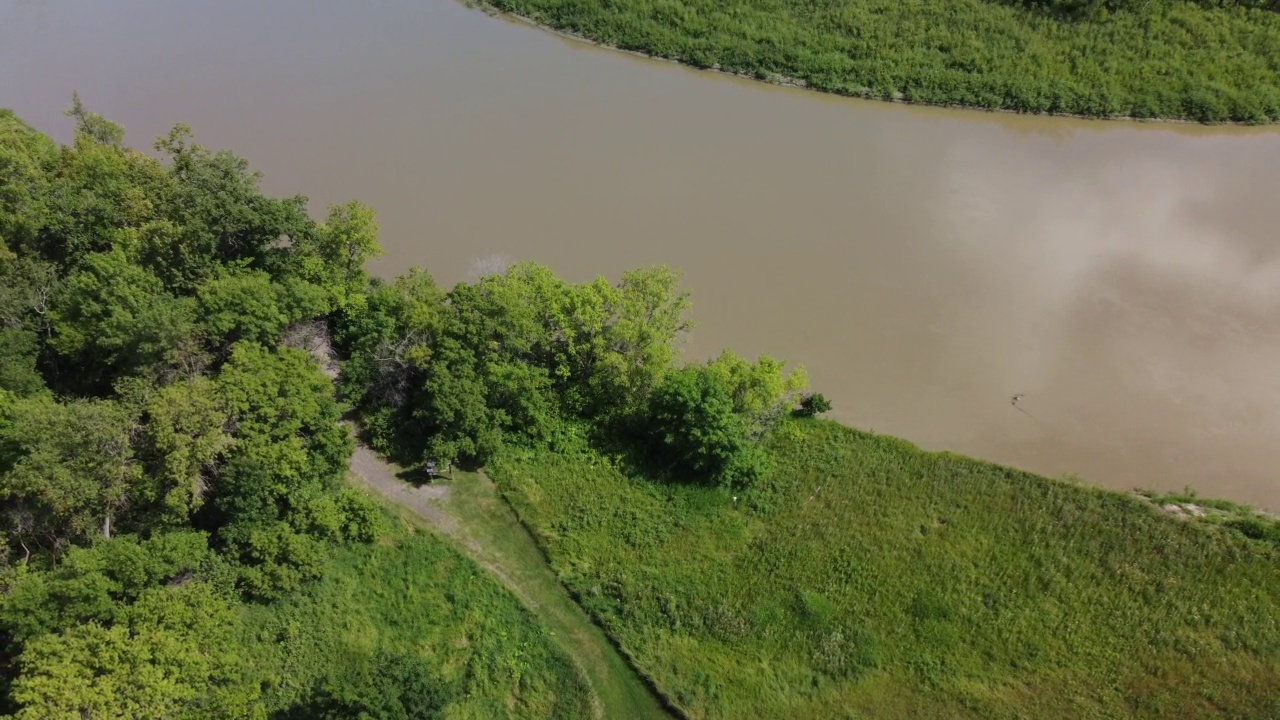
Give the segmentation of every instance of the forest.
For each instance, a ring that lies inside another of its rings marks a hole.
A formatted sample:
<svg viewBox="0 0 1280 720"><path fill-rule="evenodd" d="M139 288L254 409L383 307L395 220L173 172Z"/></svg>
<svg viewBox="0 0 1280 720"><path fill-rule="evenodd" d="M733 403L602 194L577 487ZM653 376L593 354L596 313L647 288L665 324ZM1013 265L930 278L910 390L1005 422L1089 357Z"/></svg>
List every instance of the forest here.
<svg viewBox="0 0 1280 720"><path fill-rule="evenodd" d="M1280 16L1275 0L771 0L763 3L740 0L486 0L488 6L609 46L707 68L849 96L997 110L1104 117L1160 118L1209 122L1269 123L1280 119Z"/></svg>
<svg viewBox="0 0 1280 720"><path fill-rule="evenodd" d="M420 268L388 282L363 269L380 252L374 211L357 201L332 206L318 222L303 197L267 198L246 159L200 146L181 124L143 153L126 146L123 128L73 102L74 142L61 146L5 110L0 113L0 716L18 718L589 718L600 714L584 674L528 606L441 536L415 526L347 478L356 438L410 470L448 465L489 474L534 537L561 582L673 710L686 718L971 717L1265 718L1280 715L1280 521L1228 504L1203 521L1173 520L1148 498L1050 480L862 432L819 418L832 404L809 388L804 370L772 357L683 359L680 342L692 326L690 297L677 271L659 266L574 284L531 262L445 289Z"/></svg>
<svg viewBox="0 0 1280 720"><path fill-rule="evenodd" d="M330 208L324 223L310 219L305 198L266 198L244 158L200 147L182 125L155 143L155 156L125 146L122 129L75 102L75 142L61 147L7 111L0 111L0 581L0 715L25 720L56 718L276 718L591 717L590 697L580 674L518 601L444 542L398 523L373 498L343 481L354 444L332 382L316 360L332 315L359 315L370 283L361 263L378 251L374 213L358 201Z"/></svg>

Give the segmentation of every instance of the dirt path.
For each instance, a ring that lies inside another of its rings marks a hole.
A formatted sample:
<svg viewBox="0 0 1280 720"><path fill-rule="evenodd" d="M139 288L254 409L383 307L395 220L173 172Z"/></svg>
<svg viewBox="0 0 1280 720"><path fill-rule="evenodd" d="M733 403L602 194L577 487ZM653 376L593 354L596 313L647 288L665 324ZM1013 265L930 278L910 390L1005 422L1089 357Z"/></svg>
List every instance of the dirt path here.
<svg viewBox="0 0 1280 720"><path fill-rule="evenodd" d="M403 508L446 537L502 581L543 621L552 635L583 672L595 693L597 715L608 720L669 720L673 716L664 710L662 703L562 587L533 540L488 477L478 473L455 472L455 477L417 486L402 479L400 471L360 444L351 461L351 470L364 484Z"/></svg>
<svg viewBox="0 0 1280 720"><path fill-rule="evenodd" d="M384 461L365 445L358 444L350 462L350 468L368 486L387 498L411 510L438 530L451 537L455 536L457 529L452 519L442 509L440 501L448 496L449 486L442 484L431 484L416 486L397 477L398 471Z"/></svg>

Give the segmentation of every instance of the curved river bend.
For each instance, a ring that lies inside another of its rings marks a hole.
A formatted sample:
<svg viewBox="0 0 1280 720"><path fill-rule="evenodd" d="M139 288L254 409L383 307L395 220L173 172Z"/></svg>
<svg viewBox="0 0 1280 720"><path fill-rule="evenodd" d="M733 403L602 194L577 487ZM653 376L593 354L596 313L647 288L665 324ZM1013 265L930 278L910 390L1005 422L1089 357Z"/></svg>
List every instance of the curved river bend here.
<svg viewBox="0 0 1280 720"><path fill-rule="evenodd" d="M314 210L356 196L379 209L387 254L374 269L391 275L419 263L450 285L492 255L541 261L574 280L656 262L685 269L700 323L689 349L697 357L728 347L802 361L848 423L1052 475L1072 474L1114 487L1184 489L1280 508L1280 132L1076 121L882 105L771 87L592 48L442 0L218 2L2 0L0 10L0 103L65 141L70 125L60 114L77 88L91 107L125 124L138 147L179 120L193 123L202 144L235 149L263 169L270 193L311 195Z"/></svg>

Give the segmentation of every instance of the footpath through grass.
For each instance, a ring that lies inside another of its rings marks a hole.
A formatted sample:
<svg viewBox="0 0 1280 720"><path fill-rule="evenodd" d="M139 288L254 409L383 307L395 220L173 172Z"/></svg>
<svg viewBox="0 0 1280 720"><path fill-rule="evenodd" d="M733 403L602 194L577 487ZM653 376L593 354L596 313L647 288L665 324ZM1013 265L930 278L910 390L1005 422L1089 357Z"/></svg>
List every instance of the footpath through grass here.
<svg viewBox="0 0 1280 720"><path fill-rule="evenodd" d="M356 456L364 460L354 465L366 484L388 498L407 522L442 533L520 598L535 618L549 631L551 642L585 675L594 715L611 720L664 720L670 718L657 697L610 643L605 635L569 596L552 571L534 541L488 478L480 474L455 471L452 478L437 480L434 488L417 488L402 478L414 473L394 470L393 466L369 461L373 454L362 448ZM368 477L381 471L383 477Z"/></svg>
<svg viewBox="0 0 1280 720"><path fill-rule="evenodd" d="M488 5L613 47L771 80L791 80L822 91L874 98L1030 112L1259 123L1280 119L1280 13L1240 5L1264 3L1170 0L649 0L481 0Z"/></svg>
<svg viewBox="0 0 1280 720"><path fill-rule="evenodd" d="M1046 479L957 456L923 452L908 443L818 421L790 421L770 441L776 469L760 487L740 493L736 507L730 491L631 476L595 453L510 455L492 469L498 484L545 549L556 572L661 690L693 718L1280 718L1280 552L1277 545L1228 527L1175 519L1138 497Z"/></svg>

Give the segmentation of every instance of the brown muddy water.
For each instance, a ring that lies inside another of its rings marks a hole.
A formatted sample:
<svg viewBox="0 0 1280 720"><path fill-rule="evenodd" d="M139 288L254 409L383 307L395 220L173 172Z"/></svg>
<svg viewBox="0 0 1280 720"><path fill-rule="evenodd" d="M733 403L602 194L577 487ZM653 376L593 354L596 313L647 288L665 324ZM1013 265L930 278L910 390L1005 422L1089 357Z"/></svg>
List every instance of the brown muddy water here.
<svg viewBox="0 0 1280 720"><path fill-rule="evenodd" d="M379 209L387 254L374 268L385 275L422 264L447 285L466 277L491 256L540 261L575 280L661 262L684 269L700 323L688 351L702 357L727 346L746 354L768 353L806 364L814 385L835 401L839 420L1053 476L1072 474L1105 486L1182 489L1280 508L1280 131L1036 118L868 103L779 88L593 48L444 0L217 2L0 0L0 103L65 141L70 125L60 115L75 88L92 108L122 122L140 147L178 121L190 122L205 145L233 148L265 172L270 193L310 195L315 209L356 196Z"/></svg>

